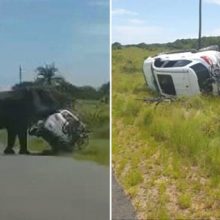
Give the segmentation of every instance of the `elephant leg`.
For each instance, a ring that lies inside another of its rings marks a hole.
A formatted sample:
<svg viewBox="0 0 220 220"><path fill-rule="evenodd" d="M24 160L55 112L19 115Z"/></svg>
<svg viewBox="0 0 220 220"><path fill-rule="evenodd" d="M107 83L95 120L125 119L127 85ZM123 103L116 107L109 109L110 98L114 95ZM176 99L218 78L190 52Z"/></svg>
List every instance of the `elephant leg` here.
<svg viewBox="0 0 220 220"><path fill-rule="evenodd" d="M20 145L20 149L19 154L30 154L30 153L27 149L27 131L26 129L22 129L18 132L18 136Z"/></svg>
<svg viewBox="0 0 220 220"><path fill-rule="evenodd" d="M4 151L5 154L13 154L15 153L13 149L15 142L16 136L16 132L12 129L7 129L8 137L8 142L7 146Z"/></svg>

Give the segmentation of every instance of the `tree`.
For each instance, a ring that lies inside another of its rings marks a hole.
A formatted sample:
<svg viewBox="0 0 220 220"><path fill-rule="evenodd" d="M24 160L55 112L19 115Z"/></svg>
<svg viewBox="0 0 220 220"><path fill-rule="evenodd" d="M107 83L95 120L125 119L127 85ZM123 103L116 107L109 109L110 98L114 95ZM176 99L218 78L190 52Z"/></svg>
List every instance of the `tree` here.
<svg viewBox="0 0 220 220"><path fill-rule="evenodd" d="M110 83L108 82L104 84L99 88L99 90L98 91L101 97L104 96L105 96L109 97L110 89Z"/></svg>
<svg viewBox="0 0 220 220"><path fill-rule="evenodd" d="M116 42L112 44L112 49L122 49L122 45L118 42Z"/></svg>
<svg viewBox="0 0 220 220"><path fill-rule="evenodd" d="M42 83L46 85L51 85L54 83L52 82L57 83L58 83L63 80L63 78L59 76L58 76L55 74L59 71L58 70L53 63L49 65L47 64L44 66L40 66L36 69L37 75L37 80L35 81Z"/></svg>
<svg viewBox="0 0 220 220"><path fill-rule="evenodd" d="M110 102L109 101L110 91L110 83L108 82L104 84L98 89L98 91L99 97L101 102L106 103Z"/></svg>
<svg viewBox="0 0 220 220"><path fill-rule="evenodd" d="M12 90L17 90L22 89L35 87L36 86L34 82L29 81L25 81L14 85L13 87L12 85Z"/></svg>

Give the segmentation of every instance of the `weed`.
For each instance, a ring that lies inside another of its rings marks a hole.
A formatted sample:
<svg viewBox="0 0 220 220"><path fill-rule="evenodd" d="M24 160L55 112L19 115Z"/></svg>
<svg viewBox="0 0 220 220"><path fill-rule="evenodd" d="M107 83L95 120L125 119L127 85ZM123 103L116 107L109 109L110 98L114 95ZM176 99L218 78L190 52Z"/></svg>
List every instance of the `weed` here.
<svg viewBox="0 0 220 220"><path fill-rule="evenodd" d="M141 171L139 171L136 169L132 169L131 171L130 169L126 175L124 182L124 184L130 187L133 186L131 187L135 186L143 181L143 178L140 172Z"/></svg>
<svg viewBox="0 0 220 220"><path fill-rule="evenodd" d="M191 205L191 196L188 194L184 193L180 195L178 199L178 203L180 207L180 208L185 209L190 207Z"/></svg>

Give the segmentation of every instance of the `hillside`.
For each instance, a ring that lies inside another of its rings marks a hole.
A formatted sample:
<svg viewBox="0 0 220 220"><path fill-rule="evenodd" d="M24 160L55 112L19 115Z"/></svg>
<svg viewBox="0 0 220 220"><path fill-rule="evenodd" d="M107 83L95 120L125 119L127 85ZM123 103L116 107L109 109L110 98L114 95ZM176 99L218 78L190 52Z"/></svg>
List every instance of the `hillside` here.
<svg viewBox="0 0 220 220"><path fill-rule="evenodd" d="M173 42L159 44L151 44L141 43L134 45L135 44L127 45L123 45L118 42L113 43L112 46L113 49L119 49L131 47L135 47L149 50L150 51L157 49L159 49L163 51L170 50L186 50L197 49L198 45L198 39L179 39ZM202 37L201 43L202 41L202 47L206 47L212 45L216 45L220 46L220 36L217 36L213 37Z"/></svg>
<svg viewBox="0 0 220 220"><path fill-rule="evenodd" d="M146 103L140 100L140 98L157 96L146 87L142 73L142 67L144 59L149 56L161 52L161 48L146 49L129 46L117 50L113 50L112 68L113 74L112 78L113 104L113 168L119 181L124 187L125 191L129 196L138 214L138 219L215 219L220 218L220 113L220 97L204 96L198 96L190 98L182 98L170 103L165 102L158 105Z"/></svg>

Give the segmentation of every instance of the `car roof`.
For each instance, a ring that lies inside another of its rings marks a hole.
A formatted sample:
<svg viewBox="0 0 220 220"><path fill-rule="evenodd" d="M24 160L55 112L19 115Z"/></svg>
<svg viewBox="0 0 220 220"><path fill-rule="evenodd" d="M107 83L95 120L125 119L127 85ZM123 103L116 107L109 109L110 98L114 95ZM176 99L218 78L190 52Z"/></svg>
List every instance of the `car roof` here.
<svg viewBox="0 0 220 220"><path fill-rule="evenodd" d="M163 60L185 60L183 59L190 60L195 60L202 59L200 58L205 56L209 57L211 59L216 60L217 58L219 62L220 60L220 52L212 50L208 51L204 51L195 53L191 52L172 53L171 54L167 53L163 54L160 54L153 58L159 58Z"/></svg>

